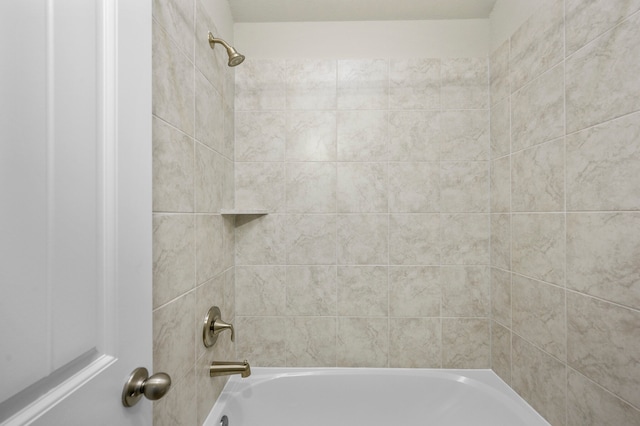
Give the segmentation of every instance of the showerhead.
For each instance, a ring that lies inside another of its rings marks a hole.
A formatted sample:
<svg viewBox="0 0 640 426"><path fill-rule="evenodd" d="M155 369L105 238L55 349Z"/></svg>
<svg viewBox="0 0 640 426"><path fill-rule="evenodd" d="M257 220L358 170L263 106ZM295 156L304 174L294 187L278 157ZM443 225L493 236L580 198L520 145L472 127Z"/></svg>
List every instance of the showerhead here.
<svg viewBox="0 0 640 426"><path fill-rule="evenodd" d="M241 64L245 60L245 56L239 53L231 46L223 40L218 38L215 38L211 32L209 32L208 37L209 43L211 48L214 49L215 44L218 43L225 47L229 58L228 65L230 67L234 67Z"/></svg>

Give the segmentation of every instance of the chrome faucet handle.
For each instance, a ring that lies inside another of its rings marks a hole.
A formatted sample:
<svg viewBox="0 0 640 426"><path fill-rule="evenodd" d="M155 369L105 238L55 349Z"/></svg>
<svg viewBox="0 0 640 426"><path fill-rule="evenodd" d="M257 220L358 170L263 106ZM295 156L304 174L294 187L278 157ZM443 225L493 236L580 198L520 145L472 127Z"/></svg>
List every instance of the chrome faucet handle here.
<svg viewBox="0 0 640 426"><path fill-rule="evenodd" d="M231 341L234 341L235 334L233 325L225 322L221 318L221 314L220 309L216 306L212 306L205 316L203 327L203 345L208 348L212 346L216 343L219 334L227 329L231 330Z"/></svg>
<svg viewBox="0 0 640 426"><path fill-rule="evenodd" d="M234 339L234 329L233 325L222 321L220 318L214 320L212 327L213 334L216 335L228 329L230 329L231 333L231 340L233 343Z"/></svg>

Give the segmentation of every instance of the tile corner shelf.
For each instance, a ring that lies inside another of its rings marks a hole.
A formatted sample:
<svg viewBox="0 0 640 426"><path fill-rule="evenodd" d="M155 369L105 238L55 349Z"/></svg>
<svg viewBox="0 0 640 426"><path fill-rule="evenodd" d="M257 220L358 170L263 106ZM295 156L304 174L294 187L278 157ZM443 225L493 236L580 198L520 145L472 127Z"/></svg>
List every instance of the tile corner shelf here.
<svg viewBox="0 0 640 426"><path fill-rule="evenodd" d="M267 210L257 209L246 209L242 210L230 209L222 209L220 212L221 215L237 215L235 216L242 215L267 215L268 211Z"/></svg>

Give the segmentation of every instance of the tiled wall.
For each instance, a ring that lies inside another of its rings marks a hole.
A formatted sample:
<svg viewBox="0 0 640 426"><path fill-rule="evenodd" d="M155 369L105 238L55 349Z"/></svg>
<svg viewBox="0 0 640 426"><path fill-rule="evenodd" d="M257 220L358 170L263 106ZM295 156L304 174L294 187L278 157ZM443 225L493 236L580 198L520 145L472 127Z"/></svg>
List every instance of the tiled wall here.
<svg viewBox="0 0 640 426"><path fill-rule="evenodd" d="M171 375L173 382L171 393L154 405L154 426L173 425L195 426L202 424L226 380L209 378L207 365L215 359L234 360L235 350L227 335L222 335L213 349L206 350L202 343L202 320L210 305L220 305L225 320L234 321L233 283L234 279L234 232L233 221L219 214L221 208L233 208L233 140L234 72L227 67L224 49L211 50L207 40L207 31L217 33L210 2L158 0L153 5L153 254L153 313L154 371L164 371Z"/></svg>
<svg viewBox="0 0 640 426"><path fill-rule="evenodd" d="M613 1L557 0L534 15L491 55L491 210L492 368L553 425L640 425L640 212L640 57L640 1L620 0Z"/></svg>
<svg viewBox="0 0 640 426"><path fill-rule="evenodd" d="M490 366L489 195L489 127L488 62L486 58L446 59L296 60L275 59L247 60L236 72L236 151L235 162L236 209L267 208L269 215L239 217L236 226L236 319L238 356L258 366L453 367L473 368Z"/></svg>

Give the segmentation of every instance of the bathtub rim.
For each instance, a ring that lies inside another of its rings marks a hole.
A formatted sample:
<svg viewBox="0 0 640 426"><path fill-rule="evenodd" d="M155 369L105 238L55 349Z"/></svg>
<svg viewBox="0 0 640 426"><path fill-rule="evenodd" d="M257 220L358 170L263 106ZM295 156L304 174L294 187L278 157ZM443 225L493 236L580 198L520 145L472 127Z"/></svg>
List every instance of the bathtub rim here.
<svg viewBox="0 0 640 426"><path fill-rule="evenodd" d="M476 388L489 389L494 396L506 399L508 403L522 406L530 411L539 420L541 425L550 425L545 418L526 401L492 369L454 369L432 368L383 368L361 367L254 367L251 375L248 379L242 379L238 376L231 376L227 382L206 418L202 426L218 426L220 417L224 414L227 402L248 387L260 385L279 378L292 377L319 376L337 375L341 376L356 375L375 375L392 376L397 375L415 377L419 376L432 377L457 381Z"/></svg>

